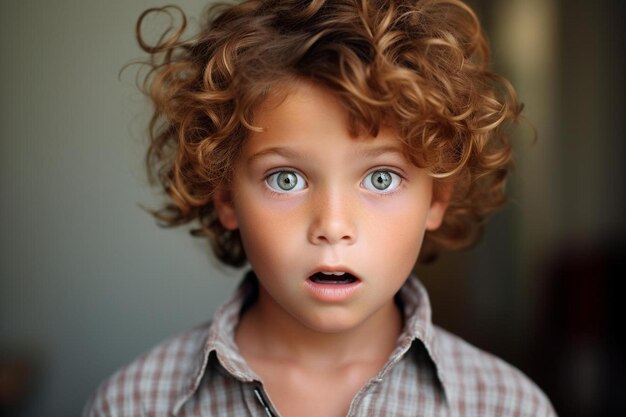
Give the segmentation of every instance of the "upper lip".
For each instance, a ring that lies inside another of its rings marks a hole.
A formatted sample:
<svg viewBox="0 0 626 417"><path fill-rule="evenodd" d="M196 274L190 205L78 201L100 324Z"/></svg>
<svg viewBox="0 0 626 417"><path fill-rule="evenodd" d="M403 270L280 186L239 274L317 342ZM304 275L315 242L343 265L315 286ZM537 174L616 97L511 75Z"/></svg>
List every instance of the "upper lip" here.
<svg viewBox="0 0 626 417"><path fill-rule="evenodd" d="M317 267L307 276L310 277L317 273L325 273L323 272L330 273L343 272L351 275L355 278L360 280L360 278L354 271L347 267L342 265L325 265Z"/></svg>

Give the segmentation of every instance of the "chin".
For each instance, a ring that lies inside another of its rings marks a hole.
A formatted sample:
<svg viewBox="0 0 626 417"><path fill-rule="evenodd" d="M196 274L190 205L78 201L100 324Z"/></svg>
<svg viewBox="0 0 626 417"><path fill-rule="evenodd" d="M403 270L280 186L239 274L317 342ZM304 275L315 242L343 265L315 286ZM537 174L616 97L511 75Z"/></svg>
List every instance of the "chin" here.
<svg viewBox="0 0 626 417"><path fill-rule="evenodd" d="M305 320L300 321L307 327L317 332L331 334L338 334L348 332L361 324L361 320L360 320L352 314L340 313L328 311L313 317L309 317Z"/></svg>

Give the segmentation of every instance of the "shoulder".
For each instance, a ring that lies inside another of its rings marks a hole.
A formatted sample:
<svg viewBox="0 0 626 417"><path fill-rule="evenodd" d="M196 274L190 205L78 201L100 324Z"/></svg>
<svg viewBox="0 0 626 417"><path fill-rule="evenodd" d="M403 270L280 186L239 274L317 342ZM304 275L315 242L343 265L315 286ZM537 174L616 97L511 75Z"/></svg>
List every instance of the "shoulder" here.
<svg viewBox="0 0 626 417"><path fill-rule="evenodd" d="M206 323L166 340L119 370L101 384L88 402L83 413L83 417L111 417L153 415L169 415L177 400L185 393L195 371L200 365L203 348L207 336L210 323Z"/></svg>
<svg viewBox="0 0 626 417"><path fill-rule="evenodd" d="M481 350L458 337L440 328L435 328L440 361L443 366L443 377L445 386L451 397L452 402L462 416L526 416L530 417L557 416L549 400L539 387L518 369L493 355Z"/></svg>

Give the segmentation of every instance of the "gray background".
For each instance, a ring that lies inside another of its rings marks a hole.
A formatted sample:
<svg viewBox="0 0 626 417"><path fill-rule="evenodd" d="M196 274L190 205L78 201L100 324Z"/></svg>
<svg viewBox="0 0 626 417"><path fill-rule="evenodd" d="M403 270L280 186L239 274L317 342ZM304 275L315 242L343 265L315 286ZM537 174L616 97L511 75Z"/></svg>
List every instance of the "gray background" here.
<svg viewBox="0 0 626 417"><path fill-rule="evenodd" d="M7 357L26 356L36 361L35 380L24 416L75 416L98 382L117 368L162 339L208 319L218 303L230 293L240 276L215 267L201 241L190 238L184 229L170 230L157 228L152 217L139 208L139 203L153 207L161 200L150 191L143 170L144 137L147 105L134 86L134 67L117 76L123 66L142 55L134 40L134 24L140 13L155 1L2 1L0 13L1 76L1 180L0 323L1 346ZM199 13L201 1L185 4L190 14Z"/></svg>
<svg viewBox="0 0 626 417"><path fill-rule="evenodd" d="M25 361L29 366L27 390L21 403L7 410L7 416L77 416L86 399L103 378L161 340L207 319L234 287L242 273L216 266L203 241L190 238L185 228L162 230L137 204L155 207L161 198L147 186L143 165L148 104L134 86L135 69L131 67L118 78L119 69L142 55L134 40L134 24L141 11L164 1L0 0L0 196L0 364ZM624 184L624 70L621 14L624 8L615 1L590 2L557 0L487 0L474 2L493 41L496 66L513 81L527 107L526 115L537 129L540 140L533 146L528 138L519 141L516 176L511 185L512 203L493 219L482 243L472 251L445 256L437 265L419 269L432 293L435 321L508 360L534 376L532 351L547 260L570 243L594 246L612 236L623 236ZM599 408L593 389L601 388L602 374L584 372L584 384L575 385L576 378L563 377L566 395L578 410L593 412ZM207 2L192 0L180 3L189 16L198 16ZM558 374L562 370L550 368L544 371Z"/></svg>

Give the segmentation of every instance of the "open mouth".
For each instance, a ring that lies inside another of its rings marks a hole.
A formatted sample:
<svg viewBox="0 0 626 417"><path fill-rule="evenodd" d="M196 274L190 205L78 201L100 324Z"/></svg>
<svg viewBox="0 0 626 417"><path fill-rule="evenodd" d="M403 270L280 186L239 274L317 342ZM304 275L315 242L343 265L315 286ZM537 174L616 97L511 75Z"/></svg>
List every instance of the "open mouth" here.
<svg viewBox="0 0 626 417"><path fill-rule="evenodd" d="M351 274L346 272L319 272L312 275L309 279L313 282L319 284L330 284L341 285L350 284L356 282L358 279Z"/></svg>

